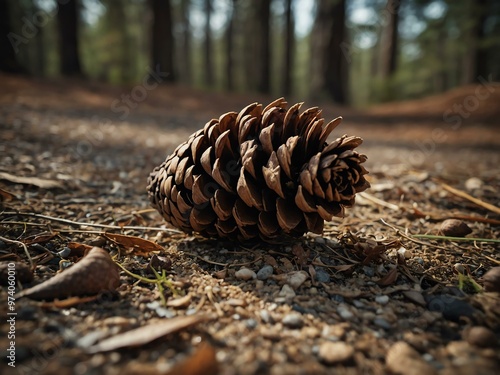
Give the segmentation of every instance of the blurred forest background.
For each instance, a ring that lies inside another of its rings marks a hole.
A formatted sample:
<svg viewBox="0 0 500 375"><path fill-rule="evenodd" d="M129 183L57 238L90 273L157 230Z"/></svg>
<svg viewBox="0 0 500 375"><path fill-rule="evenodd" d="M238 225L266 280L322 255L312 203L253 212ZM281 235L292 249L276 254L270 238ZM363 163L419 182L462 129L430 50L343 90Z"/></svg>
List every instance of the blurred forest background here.
<svg viewBox="0 0 500 375"><path fill-rule="evenodd" d="M169 73L164 82L208 90L264 93L273 95L328 101L361 107L375 103L423 97L480 80L498 80L500 76L500 1L494 0L148 0L0 0L0 70L27 74L39 77L69 76L116 84L131 84L142 81L153 69Z"/></svg>

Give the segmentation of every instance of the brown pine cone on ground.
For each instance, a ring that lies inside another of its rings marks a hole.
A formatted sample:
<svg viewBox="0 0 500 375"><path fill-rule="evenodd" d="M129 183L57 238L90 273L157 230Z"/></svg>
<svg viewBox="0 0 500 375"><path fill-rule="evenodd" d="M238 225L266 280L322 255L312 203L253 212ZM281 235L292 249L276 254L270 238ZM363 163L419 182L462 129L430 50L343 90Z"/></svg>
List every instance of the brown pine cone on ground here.
<svg viewBox="0 0 500 375"><path fill-rule="evenodd" d="M191 135L187 141L178 146L170 156L150 174L147 189L151 203L168 222L187 233L194 231L208 237L223 237L242 241L260 237L264 241L272 242L283 237L300 237L306 232L322 233L324 220L331 220L333 216L343 216L345 207L351 207L354 203L355 194L370 187L364 176L369 172L361 165L367 157L353 150L362 143L362 138L345 135L330 143L326 141L329 135L341 122L340 116L324 126L324 119L320 117L321 111L316 106L299 114L300 103L287 108L287 103L282 97L262 109L262 105L257 103L250 104L238 113L230 112L210 121L200 130Z"/></svg>

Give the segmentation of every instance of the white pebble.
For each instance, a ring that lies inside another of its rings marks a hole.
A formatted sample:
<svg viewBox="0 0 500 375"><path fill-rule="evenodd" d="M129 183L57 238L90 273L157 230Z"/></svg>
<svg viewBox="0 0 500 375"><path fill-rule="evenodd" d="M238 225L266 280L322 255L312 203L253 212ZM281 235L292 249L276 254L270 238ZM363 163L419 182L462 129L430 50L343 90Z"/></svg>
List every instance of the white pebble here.
<svg viewBox="0 0 500 375"><path fill-rule="evenodd" d="M389 301L389 296L385 295L380 295L375 297L375 301L380 304L384 305L388 303Z"/></svg>
<svg viewBox="0 0 500 375"><path fill-rule="evenodd" d="M235 276L237 279L244 280L256 279L257 277L257 276L255 272L251 270L246 268L243 268L235 272Z"/></svg>

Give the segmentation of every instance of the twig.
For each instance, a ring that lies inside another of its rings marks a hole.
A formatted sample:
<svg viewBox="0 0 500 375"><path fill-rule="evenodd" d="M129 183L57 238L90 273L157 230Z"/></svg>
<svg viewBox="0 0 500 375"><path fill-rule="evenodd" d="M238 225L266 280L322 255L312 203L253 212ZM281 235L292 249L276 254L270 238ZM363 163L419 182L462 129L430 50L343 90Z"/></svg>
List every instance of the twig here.
<svg viewBox="0 0 500 375"><path fill-rule="evenodd" d="M487 242L500 243L500 240L495 239L479 238L456 237L446 236L430 235L422 234L416 234L411 236L415 238L420 238L436 240L458 241L479 242Z"/></svg>
<svg viewBox="0 0 500 375"><path fill-rule="evenodd" d="M429 246L440 249L446 251L450 249L447 249L447 248L416 240L411 236L404 234L401 230L390 224L385 221L384 219L380 218L379 221L383 223L385 225L393 229L396 233L410 241L418 244L424 246Z"/></svg>
<svg viewBox="0 0 500 375"><path fill-rule="evenodd" d="M178 234L184 233L176 229L164 228L153 227L131 226L119 226L102 224L92 223L78 222L66 219L53 217L51 216L33 213L17 212L2 212L3 215L16 215L46 219L51 221L58 222L70 225L81 226L79 227L86 226L100 228L112 229L121 230L144 230L161 231Z"/></svg>
<svg viewBox="0 0 500 375"><path fill-rule="evenodd" d="M23 242L15 240L13 240L0 236L0 240L4 241L5 242L17 244L22 246L28 259L32 270L34 270L34 264L31 255L30 255L27 247Z"/></svg>
<svg viewBox="0 0 500 375"><path fill-rule="evenodd" d="M485 202L466 193L450 186L445 183L441 183L441 184L443 188L451 193L468 200L486 209L496 213L500 215L500 208L497 207L489 203Z"/></svg>
<svg viewBox="0 0 500 375"><path fill-rule="evenodd" d="M362 193L358 193L358 195L367 200L378 205L389 209L395 211L399 211L400 207L399 206L385 201L376 197L365 192L360 192Z"/></svg>

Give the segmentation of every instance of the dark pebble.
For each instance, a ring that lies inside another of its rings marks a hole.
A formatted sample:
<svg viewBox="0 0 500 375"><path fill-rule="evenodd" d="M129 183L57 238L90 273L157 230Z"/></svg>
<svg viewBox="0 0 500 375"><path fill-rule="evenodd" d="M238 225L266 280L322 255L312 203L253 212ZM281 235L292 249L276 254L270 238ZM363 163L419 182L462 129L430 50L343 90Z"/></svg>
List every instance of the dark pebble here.
<svg viewBox="0 0 500 375"><path fill-rule="evenodd" d="M474 315L476 311L467 301L458 298L451 295L445 294L434 296L429 296L426 298L427 302L427 307L430 311L434 311L441 312L444 318L451 321L456 322L460 322L462 317L474 319Z"/></svg>
<svg viewBox="0 0 500 375"><path fill-rule="evenodd" d="M331 300L339 303L343 303L344 302L344 298L343 296L334 294L334 295L331 296Z"/></svg>
<svg viewBox="0 0 500 375"><path fill-rule="evenodd" d="M330 282L331 278L329 273L324 269L320 267L316 267L315 269L316 273L315 277L316 281L324 283L326 283Z"/></svg>

